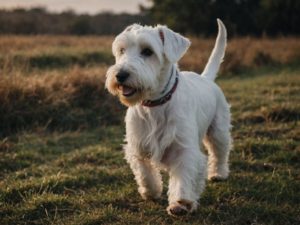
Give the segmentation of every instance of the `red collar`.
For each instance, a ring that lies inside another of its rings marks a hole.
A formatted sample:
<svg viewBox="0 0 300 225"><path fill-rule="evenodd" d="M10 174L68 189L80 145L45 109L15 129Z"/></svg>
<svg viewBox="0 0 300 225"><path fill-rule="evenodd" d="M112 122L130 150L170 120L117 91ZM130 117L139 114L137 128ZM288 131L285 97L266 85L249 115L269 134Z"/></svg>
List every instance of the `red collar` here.
<svg viewBox="0 0 300 225"><path fill-rule="evenodd" d="M171 99L172 95L175 91L177 87L178 83L178 73L176 70L176 75L175 82L173 86L170 90L169 92L168 92L162 97L158 99L154 100L144 100L142 103L143 106L149 107L153 107L157 106L162 105Z"/></svg>

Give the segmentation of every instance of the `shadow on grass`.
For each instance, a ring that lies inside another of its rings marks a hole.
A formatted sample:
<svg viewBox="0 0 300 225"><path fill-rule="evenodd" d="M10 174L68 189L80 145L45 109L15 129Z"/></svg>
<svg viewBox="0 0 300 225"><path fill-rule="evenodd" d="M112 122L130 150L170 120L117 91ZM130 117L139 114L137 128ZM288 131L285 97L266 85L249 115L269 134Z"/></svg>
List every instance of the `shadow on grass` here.
<svg viewBox="0 0 300 225"><path fill-rule="evenodd" d="M100 127L100 128L84 132L77 131L73 132L65 132L61 133L57 132L52 133L48 132L36 133L20 135L14 137L10 137L9 141L14 141L14 145L0 153L1 157L0 162L0 177L5 177L14 172L28 168L29 170L18 173L18 177L21 178L22 173L25 173L23 178L27 178L32 170L38 166L53 164L57 166L75 166L79 164L88 163L96 165L106 165L110 163L117 165L124 163L119 153L121 148L120 143L124 132L122 127L114 126L109 127ZM36 176L39 170L32 171ZM102 150L99 148L107 148L107 150Z"/></svg>
<svg viewBox="0 0 300 225"><path fill-rule="evenodd" d="M63 177L53 177L47 178L45 177L37 179L33 179L30 183L24 186L21 185L19 188L13 188L6 191L2 191L1 196L1 201L10 204L15 204L23 202L28 200L31 196L36 194L40 195L44 193L49 193L63 195L73 195L79 192L84 190L86 191L91 188L99 188L108 187L113 184L114 186L119 185L120 187L123 183L126 177L123 177L119 174L112 174L104 171L99 170L94 174L82 174L78 176L70 175Z"/></svg>

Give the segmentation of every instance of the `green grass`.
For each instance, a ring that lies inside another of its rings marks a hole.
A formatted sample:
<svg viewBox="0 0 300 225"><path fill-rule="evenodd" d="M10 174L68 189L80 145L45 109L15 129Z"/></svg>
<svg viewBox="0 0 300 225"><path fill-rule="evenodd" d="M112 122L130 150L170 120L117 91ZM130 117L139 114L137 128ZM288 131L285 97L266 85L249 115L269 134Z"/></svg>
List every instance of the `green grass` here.
<svg viewBox="0 0 300 225"><path fill-rule="evenodd" d="M272 40L266 39L254 40L245 38L230 41L222 71L227 76L220 76L218 81L232 106L234 149L231 155L231 176L226 182L208 184L200 200L200 208L195 214L180 218L172 218L166 214L167 200L167 174L164 174L164 194L160 200L147 202L143 201L137 192L137 188L131 171L123 158L122 146L124 131L123 117L125 109L104 90L104 76L108 66L114 61L110 52L112 37L105 37L19 37L1 37L0 50L0 224L176 224L300 224L300 150L299 146L300 92L299 43L297 38ZM212 48L213 40L193 39L193 45L189 52L180 62L183 69L201 71Z"/></svg>
<svg viewBox="0 0 300 225"><path fill-rule="evenodd" d="M164 193L159 201L143 201L137 192L137 188L131 171L125 161L121 146L124 133L124 125L104 125L94 128L71 131L50 131L44 129L14 133L0 140L0 224L145 224L300 224L300 130L299 126L300 112L300 69L283 68L275 70L261 70L241 76L221 78L217 81L224 91L232 107L234 148L231 154L231 175L227 181L216 183L209 182L200 200L200 209L194 214L179 218L174 218L167 215L165 209L167 205L167 175L164 173Z"/></svg>

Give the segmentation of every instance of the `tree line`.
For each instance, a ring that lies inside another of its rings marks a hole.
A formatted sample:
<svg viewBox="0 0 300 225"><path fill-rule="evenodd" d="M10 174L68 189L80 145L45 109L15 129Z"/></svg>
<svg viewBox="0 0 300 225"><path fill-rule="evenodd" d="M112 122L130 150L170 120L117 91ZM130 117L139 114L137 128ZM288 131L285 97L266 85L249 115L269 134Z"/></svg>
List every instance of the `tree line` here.
<svg viewBox="0 0 300 225"><path fill-rule="evenodd" d="M270 36L287 35L300 35L300 0L184 0L149 0L153 5L147 8L141 5L139 14L114 14L110 12L104 12L94 15L83 14L79 15L71 11L67 11L60 13L50 13L44 8L40 8L24 9L20 8L12 10L0 10L0 34L44 34L107 35L114 35L120 32L128 25L133 23L148 24L152 25L157 23L164 24L179 32L195 35L209 36L216 33L216 18L220 18L225 23L229 33L233 36L253 35L258 36L266 35Z"/></svg>
<svg viewBox="0 0 300 225"><path fill-rule="evenodd" d="M83 14L81 15L76 14L72 11L67 11L60 13L53 13L49 12L44 8L38 7L36 8L26 9L20 8L9 10L0 9L0 34L61 34L84 35L109 35L119 33L126 26L132 23L138 22L144 24L149 23L148 17L142 14L133 15L124 13L120 14L114 14L109 12L105 12L94 15Z"/></svg>
<svg viewBox="0 0 300 225"><path fill-rule="evenodd" d="M225 24L231 35L253 35L257 36L266 35L272 36L277 35L300 35L300 0L183 0L148 0L152 2L152 7L148 8L142 8L144 12L151 16L155 22L164 23L168 24L171 28L184 33L190 33L200 35L210 35L216 32L216 18L221 18Z"/></svg>

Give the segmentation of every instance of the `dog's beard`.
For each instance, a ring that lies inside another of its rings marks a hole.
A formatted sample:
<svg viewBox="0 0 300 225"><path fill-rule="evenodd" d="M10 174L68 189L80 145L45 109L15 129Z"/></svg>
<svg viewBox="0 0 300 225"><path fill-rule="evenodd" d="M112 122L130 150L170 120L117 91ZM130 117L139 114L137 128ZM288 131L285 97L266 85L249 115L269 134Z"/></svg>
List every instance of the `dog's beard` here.
<svg viewBox="0 0 300 225"><path fill-rule="evenodd" d="M114 86L116 93L117 91L117 95L119 98L120 102L126 106L133 106L137 104L139 104L146 98L148 91L149 87L147 88L140 84L127 84L121 85L117 83Z"/></svg>
<svg viewBox="0 0 300 225"><path fill-rule="evenodd" d="M128 107L133 106L137 104L141 103L144 98L143 96L144 96L143 92L141 91L136 91L133 95L129 97L125 96L122 94L120 94L118 95L121 103Z"/></svg>
<svg viewBox="0 0 300 225"><path fill-rule="evenodd" d="M147 94L146 88L143 88L140 84L138 89L132 85L125 85L127 84L122 85L117 82L114 78L108 78L106 81L106 87L111 94L118 97L121 103L128 107L133 106L140 103L144 100L147 95L146 92Z"/></svg>

